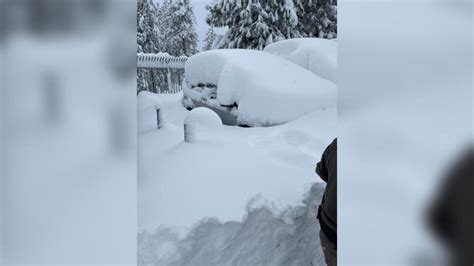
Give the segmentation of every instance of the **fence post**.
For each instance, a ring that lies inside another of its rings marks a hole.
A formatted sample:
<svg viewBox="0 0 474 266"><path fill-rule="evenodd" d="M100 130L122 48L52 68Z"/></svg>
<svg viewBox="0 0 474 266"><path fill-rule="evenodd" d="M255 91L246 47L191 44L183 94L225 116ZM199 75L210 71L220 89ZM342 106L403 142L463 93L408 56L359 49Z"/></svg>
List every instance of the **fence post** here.
<svg viewBox="0 0 474 266"><path fill-rule="evenodd" d="M185 142L192 143L196 141L196 132L195 127L193 122L189 121L190 122L184 123L184 138Z"/></svg>
<svg viewBox="0 0 474 266"><path fill-rule="evenodd" d="M157 120L157 129L159 129L163 127L163 120L161 108L157 107L155 107Z"/></svg>

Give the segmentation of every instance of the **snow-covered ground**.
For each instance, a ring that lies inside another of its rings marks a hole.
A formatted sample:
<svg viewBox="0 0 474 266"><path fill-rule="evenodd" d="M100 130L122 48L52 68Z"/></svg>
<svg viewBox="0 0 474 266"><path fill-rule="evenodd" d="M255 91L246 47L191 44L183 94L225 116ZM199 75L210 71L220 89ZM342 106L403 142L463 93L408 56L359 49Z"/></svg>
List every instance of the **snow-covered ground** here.
<svg viewBox="0 0 474 266"><path fill-rule="evenodd" d="M313 170L323 151L336 135L336 109L330 99L323 97L319 99L329 105L324 109L315 108L299 114L290 122L274 126L246 128L222 125L220 121L202 110L187 111L182 102L183 93L162 95L143 92L138 96L138 227L139 231L138 258L140 264L175 265L189 264L194 265L281 265L319 265L323 262L318 233L319 228L315 214L324 186ZM273 55L262 53L271 62L285 62L291 74L326 86L335 102L335 86L307 70ZM218 66L207 64L201 67L201 71L190 70L185 76L195 83L215 80L223 69L222 63ZM269 98L273 98L271 86L259 81L251 71L245 77L242 64L239 79L232 81L243 86L253 84L244 90L265 88ZM196 125L196 141L192 143L184 142L184 124L192 120ZM164 125L158 130L155 108L161 108ZM298 102L289 96L287 105L299 109ZM271 112L256 110L253 114L268 118ZM201 61L191 59L187 71ZM275 79L285 81L284 73L278 73L282 76ZM254 79L253 83L244 82L247 77ZM259 108L264 108L268 103L264 100ZM282 92L277 85L275 94L288 92ZM317 94L321 89L316 86L312 88ZM314 105L318 107L318 98L313 98ZM229 59L224 56L218 56L224 62ZM304 91L312 86L301 82L305 86ZM269 80L264 74L262 81ZM237 90L238 86L228 86Z"/></svg>
<svg viewBox="0 0 474 266"><path fill-rule="evenodd" d="M182 94L149 96L160 98L163 111L163 117L166 122L164 128L156 129L156 113L153 108L154 104L149 102L150 106L140 106L143 97L139 97L139 125L140 130L138 139L139 231L145 230L152 231L160 225L181 226L190 226L202 218L208 216L215 216L225 220L240 220L245 212L245 203L259 193L284 204L300 204L304 194L309 188L311 183L319 180L314 171L315 164L324 149L335 136L336 124L336 112L334 108L321 111L315 111L295 121L283 125L264 128L244 128L232 126L222 126L211 131L197 131L198 141L192 144L184 142L183 122L188 111L181 105Z"/></svg>

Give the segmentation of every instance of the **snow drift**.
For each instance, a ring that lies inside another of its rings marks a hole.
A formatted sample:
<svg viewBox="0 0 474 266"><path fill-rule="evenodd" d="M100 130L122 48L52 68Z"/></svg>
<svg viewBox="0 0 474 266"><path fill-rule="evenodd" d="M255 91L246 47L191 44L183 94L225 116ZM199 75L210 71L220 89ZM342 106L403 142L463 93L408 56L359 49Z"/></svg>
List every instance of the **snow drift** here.
<svg viewBox="0 0 474 266"><path fill-rule="evenodd" d="M286 59L294 63L311 71L321 77L336 83L337 79L337 43L335 40L331 40L319 38L299 38L295 39L290 39L270 44L263 50Z"/></svg>
<svg viewBox="0 0 474 266"><path fill-rule="evenodd" d="M184 235L178 230L167 227L161 227L153 233L143 232L138 235L138 265L145 265L286 265L325 265L318 235L319 227L316 217L316 212L324 190L324 185L320 183L314 183L303 202L304 206L291 207L281 211L270 203L264 203L260 197L251 200L247 205L247 213L241 222L221 222L216 219L209 218L201 221L191 231Z"/></svg>
<svg viewBox="0 0 474 266"><path fill-rule="evenodd" d="M185 71L186 85L183 89L185 96L196 102L204 103L209 107L227 111L231 113L236 117L239 124L251 126L267 126L285 123L293 120L309 112L328 108L335 105L336 89L333 83L319 77L289 61L262 51L233 49L229 50L222 49L203 52L190 57L186 64Z"/></svg>

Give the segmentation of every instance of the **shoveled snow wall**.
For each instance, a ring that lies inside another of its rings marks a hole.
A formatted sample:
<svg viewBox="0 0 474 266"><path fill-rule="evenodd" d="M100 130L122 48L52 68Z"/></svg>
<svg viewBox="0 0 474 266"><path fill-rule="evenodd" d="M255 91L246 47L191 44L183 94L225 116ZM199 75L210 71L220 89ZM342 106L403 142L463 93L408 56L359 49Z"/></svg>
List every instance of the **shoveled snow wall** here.
<svg viewBox="0 0 474 266"><path fill-rule="evenodd" d="M241 222L232 221L222 222L213 218L204 219L200 222L190 231L184 234L177 229L161 227L152 233L144 231L138 235L138 265L145 265L286 265L325 265L319 238L319 225L316 217L317 207L321 200L325 185L321 183L314 183L303 201L303 205L280 210L274 205L264 200L261 196L257 196L247 203L247 213Z"/></svg>

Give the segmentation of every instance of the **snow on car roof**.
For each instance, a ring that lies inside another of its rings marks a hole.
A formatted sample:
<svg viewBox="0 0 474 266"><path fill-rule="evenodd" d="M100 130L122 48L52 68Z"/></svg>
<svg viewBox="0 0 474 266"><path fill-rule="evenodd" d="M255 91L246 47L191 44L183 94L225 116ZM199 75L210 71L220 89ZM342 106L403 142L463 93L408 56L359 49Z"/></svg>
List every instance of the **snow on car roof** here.
<svg viewBox="0 0 474 266"><path fill-rule="evenodd" d="M263 126L279 124L291 121L309 112L334 106L336 102L336 89L335 84L318 76L303 68L287 60L263 51L234 49L222 49L203 52L190 57L185 67L185 73L186 83L192 87L201 84L217 84L217 103L228 106L236 104L238 108L237 116L240 123L252 126Z"/></svg>

